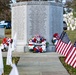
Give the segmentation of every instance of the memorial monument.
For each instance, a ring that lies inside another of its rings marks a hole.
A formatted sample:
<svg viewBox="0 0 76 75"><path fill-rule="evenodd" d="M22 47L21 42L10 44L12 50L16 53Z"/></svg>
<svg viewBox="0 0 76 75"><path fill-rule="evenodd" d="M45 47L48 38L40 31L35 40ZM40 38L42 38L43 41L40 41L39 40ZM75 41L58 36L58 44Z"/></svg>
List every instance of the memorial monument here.
<svg viewBox="0 0 76 75"><path fill-rule="evenodd" d="M12 38L13 38L15 33L17 33L17 47L16 51L21 52L25 51L24 50L24 47L28 47L27 46L29 39L31 39L33 36L38 34L44 37L44 39L45 37L48 43L49 41L49 49L48 47L47 51L53 51L53 49L51 48L53 48L51 40L52 40L52 37L54 33L59 33L60 35L63 30L63 7L62 3L55 2L41 1L28 1L26 2L20 2L12 4Z"/></svg>

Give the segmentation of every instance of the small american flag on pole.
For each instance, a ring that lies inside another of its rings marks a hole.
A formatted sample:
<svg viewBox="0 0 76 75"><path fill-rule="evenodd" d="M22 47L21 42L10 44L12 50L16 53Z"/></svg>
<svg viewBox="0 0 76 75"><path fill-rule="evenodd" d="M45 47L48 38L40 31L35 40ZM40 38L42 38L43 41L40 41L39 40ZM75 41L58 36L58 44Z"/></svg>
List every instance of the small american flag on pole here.
<svg viewBox="0 0 76 75"><path fill-rule="evenodd" d="M70 50L67 54L65 59L65 63L66 63L73 67L74 68L76 68L76 47L72 46L72 48Z"/></svg>
<svg viewBox="0 0 76 75"><path fill-rule="evenodd" d="M57 53L64 55L65 57L70 49L71 49L72 45L68 36L66 32L63 31L61 35L60 34L60 39L58 41L56 45L56 52L59 52Z"/></svg>
<svg viewBox="0 0 76 75"><path fill-rule="evenodd" d="M57 52L65 56L65 63L66 63L75 68L76 68L76 41L73 46L71 42L72 41L70 41L66 32L62 32L62 33L56 45L56 52Z"/></svg>

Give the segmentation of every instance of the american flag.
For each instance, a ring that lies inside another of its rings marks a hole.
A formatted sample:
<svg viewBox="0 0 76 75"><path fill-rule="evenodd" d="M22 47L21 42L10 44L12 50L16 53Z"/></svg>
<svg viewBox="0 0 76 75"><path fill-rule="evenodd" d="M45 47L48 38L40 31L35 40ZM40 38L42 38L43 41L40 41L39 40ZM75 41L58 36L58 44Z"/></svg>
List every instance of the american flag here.
<svg viewBox="0 0 76 75"><path fill-rule="evenodd" d="M68 36L66 32L62 32L62 33L59 40L58 41L56 45L56 52L57 52L65 56L66 56L65 59L65 63L66 63L75 68L76 68L76 41L73 46L71 42L72 41L70 41Z"/></svg>
<svg viewBox="0 0 76 75"><path fill-rule="evenodd" d="M65 60L65 64L66 63L75 68L76 68L76 47L72 46L72 47L66 56Z"/></svg>
<svg viewBox="0 0 76 75"><path fill-rule="evenodd" d="M66 32L63 31L61 35L60 34L60 39L58 41L56 45L56 52L59 52L57 53L64 55L65 57L70 49L71 49L72 45L68 36Z"/></svg>

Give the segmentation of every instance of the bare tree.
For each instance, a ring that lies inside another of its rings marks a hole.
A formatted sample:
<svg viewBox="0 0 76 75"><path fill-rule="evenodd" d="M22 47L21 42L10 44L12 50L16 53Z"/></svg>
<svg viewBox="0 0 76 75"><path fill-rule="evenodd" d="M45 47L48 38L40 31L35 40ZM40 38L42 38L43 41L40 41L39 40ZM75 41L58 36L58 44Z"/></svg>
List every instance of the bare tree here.
<svg viewBox="0 0 76 75"><path fill-rule="evenodd" d="M10 8L10 4L9 6L10 0L0 0L0 20L10 20L11 15Z"/></svg>

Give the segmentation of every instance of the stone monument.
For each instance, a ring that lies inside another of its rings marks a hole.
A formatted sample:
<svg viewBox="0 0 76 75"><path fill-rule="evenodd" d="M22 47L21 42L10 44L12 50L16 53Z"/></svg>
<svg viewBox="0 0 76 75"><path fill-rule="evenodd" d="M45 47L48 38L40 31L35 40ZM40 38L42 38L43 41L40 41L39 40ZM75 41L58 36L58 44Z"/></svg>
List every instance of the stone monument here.
<svg viewBox="0 0 76 75"><path fill-rule="evenodd" d="M34 35L38 34L44 37L44 39L45 37L48 43L49 41L49 47L47 51L53 51L52 42L51 42L53 34L56 33L62 34L61 33L63 30L63 6L62 4L57 2L58 3L53 2L43 1L28 1L26 2L21 2L13 4L12 5L12 38L13 38L15 33L17 33L17 47L16 51L21 52L25 51L24 50L24 46L25 48L28 43L29 39L33 37Z"/></svg>

